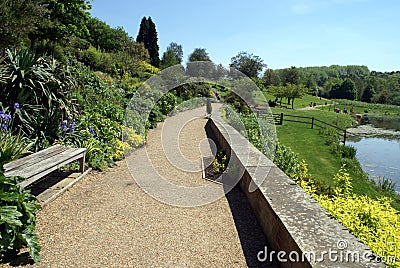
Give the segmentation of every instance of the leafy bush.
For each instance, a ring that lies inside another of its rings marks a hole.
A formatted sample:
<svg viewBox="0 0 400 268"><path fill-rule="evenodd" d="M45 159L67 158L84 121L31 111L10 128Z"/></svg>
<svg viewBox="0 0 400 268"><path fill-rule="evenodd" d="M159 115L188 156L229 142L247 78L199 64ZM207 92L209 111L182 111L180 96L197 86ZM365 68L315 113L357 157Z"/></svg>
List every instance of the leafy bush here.
<svg viewBox="0 0 400 268"><path fill-rule="evenodd" d="M78 55L78 60L82 62L86 65L90 67L94 70L97 70L113 74L115 74L116 68L115 63L112 58L110 53L103 52L93 47L89 47L88 49L80 51Z"/></svg>
<svg viewBox="0 0 400 268"><path fill-rule="evenodd" d="M13 124L11 128L14 132L21 130L28 137L35 140L35 150L43 149L54 142L57 139L58 127L61 120L69 111L70 104L69 101L70 92L75 85L67 68L58 64L54 59L42 57L28 50L21 49L17 50L6 50L6 56L0 62L0 93L2 97L2 105L10 110L13 118Z"/></svg>
<svg viewBox="0 0 400 268"><path fill-rule="evenodd" d="M341 157L345 158L354 159L356 156L357 151L355 147L352 146L340 145L338 150L341 156Z"/></svg>
<svg viewBox="0 0 400 268"><path fill-rule="evenodd" d="M40 249L37 238L34 232L36 222L35 211L40 208L36 203L35 197L18 185L16 178L6 178L0 169L0 253L7 259L13 259L23 247L28 247L30 255L35 262L39 261L40 259L39 253Z"/></svg>
<svg viewBox="0 0 400 268"><path fill-rule="evenodd" d="M390 178L382 177L378 177L376 181L375 179L376 186L379 191L395 193L395 185L396 185Z"/></svg>
<svg viewBox="0 0 400 268"><path fill-rule="evenodd" d="M351 180L349 175L343 167L335 177L335 191L336 195L332 198L325 195L312 195L315 199L357 237L363 242L367 244L372 250L380 256L384 257L388 265L392 267L400 267L400 260L392 257L400 255L400 214L391 205L391 200L387 197L376 200L366 196L361 196L351 193Z"/></svg>
<svg viewBox="0 0 400 268"><path fill-rule="evenodd" d="M213 169L215 173L223 173L226 168L229 161L228 160L225 152L221 151L215 156L217 157L213 160L212 165Z"/></svg>
<svg viewBox="0 0 400 268"><path fill-rule="evenodd" d="M9 131L0 130L0 167L7 163L17 159L21 156L27 153L32 146L33 142L19 134L18 135L14 135Z"/></svg>

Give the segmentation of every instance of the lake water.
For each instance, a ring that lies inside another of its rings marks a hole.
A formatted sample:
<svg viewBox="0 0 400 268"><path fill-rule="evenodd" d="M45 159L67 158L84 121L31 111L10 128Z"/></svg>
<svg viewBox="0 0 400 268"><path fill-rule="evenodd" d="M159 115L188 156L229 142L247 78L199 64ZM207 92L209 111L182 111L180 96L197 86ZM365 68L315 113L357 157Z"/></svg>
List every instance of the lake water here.
<svg viewBox="0 0 400 268"><path fill-rule="evenodd" d="M348 129L348 140L345 144L354 146L357 150L357 157L362 166L363 170L370 175L370 178L384 177L389 178L396 183L395 190L400 192L400 118L394 118L388 119L367 117L362 120L362 124L356 128L352 129Z"/></svg>

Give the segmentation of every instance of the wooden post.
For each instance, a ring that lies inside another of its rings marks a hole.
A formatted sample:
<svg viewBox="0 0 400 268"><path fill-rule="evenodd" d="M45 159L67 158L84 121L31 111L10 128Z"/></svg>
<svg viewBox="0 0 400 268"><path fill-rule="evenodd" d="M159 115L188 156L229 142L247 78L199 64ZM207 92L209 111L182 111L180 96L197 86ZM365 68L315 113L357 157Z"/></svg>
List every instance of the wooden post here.
<svg viewBox="0 0 400 268"><path fill-rule="evenodd" d="M314 125L314 117L312 117L312 124L311 129L313 129Z"/></svg>
<svg viewBox="0 0 400 268"><path fill-rule="evenodd" d="M283 119L284 115L285 114L281 113L280 118L280 125L283 125Z"/></svg>
<svg viewBox="0 0 400 268"><path fill-rule="evenodd" d="M83 173L84 173L85 169L84 164L85 166L85 153L84 151L82 158L79 159L80 167L80 172Z"/></svg>
<svg viewBox="0 0 400 268"><path fill-rule="evenodd" d="M344 135L343 144L344 145L346 145L346 141L347 131L345 128L343 135Z"/></svg>

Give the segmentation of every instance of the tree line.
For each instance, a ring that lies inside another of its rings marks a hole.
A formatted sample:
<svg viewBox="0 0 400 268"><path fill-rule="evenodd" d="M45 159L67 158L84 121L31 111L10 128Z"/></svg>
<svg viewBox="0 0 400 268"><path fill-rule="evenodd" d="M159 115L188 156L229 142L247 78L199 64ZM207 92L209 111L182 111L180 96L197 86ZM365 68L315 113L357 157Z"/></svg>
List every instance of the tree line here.
<svg viewBox="0 0 400 268"><path fill-rule="evenodd" d="M355 100L358 100L370 103L376 103L400 105L400 72L382 72L370 71L367 66L350 65L346 66L332 65L333 66L309 67L302 67L298 68L294 67L274 70L268 69L264 72L263 80L266 87L281 85L289 81L295 84L301 84L308 88L310 94L331 98Z"/></svg>

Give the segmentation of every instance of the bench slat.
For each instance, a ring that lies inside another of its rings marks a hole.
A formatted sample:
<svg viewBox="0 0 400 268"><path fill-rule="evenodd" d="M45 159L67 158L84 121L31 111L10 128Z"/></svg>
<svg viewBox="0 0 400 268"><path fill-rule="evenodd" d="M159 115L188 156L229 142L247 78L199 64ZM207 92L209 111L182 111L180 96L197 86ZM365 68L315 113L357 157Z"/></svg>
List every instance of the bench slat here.
<svg viewBox="0 0 400 268"><path fill-rule="evenodd" d="M26 178L24 181L20 182L20 186L24 187L43 177L48 174L73 161L80 159L80 169L83 173L84 169L85 156L86 148L70 148L60 145L55 145L38 152L14 161L3 166L5 170L4 176L9 177L16 176Z"/></svg>
<svg viewBox="0 0 400 268"><path fill-rule="evenodd" d="M30 184L43 177L51 172L56 170L63 166L64 165L74 161L83 157L84 157L85 153L84 151L79 154L71 157L71 158L64 160L65 161L52 166L50 166L46 169L41 171L27 179L19 183L21 187L25 187Z"/></svg>
<svg viewBox="0 0 400 268"><path fill-rule="evenodd" d="M68 150L68 148L64 146L60 145L55 145L48 148L38 152L11 162L4 165L5 172L9 172L13 170L26 167L46 159L63 152L64 151Z"/></svg>
<svg viewBox="0 0 400 268"><path fill-rule="evenodd" d="M10 170L5 172L5 176L9 177L14 176L18 176L28 178L47 170L55 166L68 164L66 162L72 158L75 160L83 157L83 155L86 149L85 148L71 149L67 149L67 150L55 155L51 157L27 166L21 166L17 169Z"/></svg>

